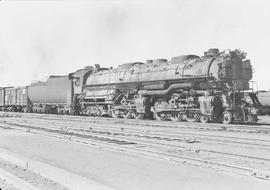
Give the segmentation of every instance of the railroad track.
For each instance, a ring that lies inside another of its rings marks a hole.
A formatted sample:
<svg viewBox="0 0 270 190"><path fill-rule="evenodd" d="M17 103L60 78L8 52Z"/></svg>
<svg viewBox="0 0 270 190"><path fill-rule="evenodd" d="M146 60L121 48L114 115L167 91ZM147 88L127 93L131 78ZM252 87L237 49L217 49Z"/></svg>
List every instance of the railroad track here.
<svg viewBox="0 0 270 190"><path fill-rule="evenodd" d="M266 139L260 139L263 137L257 138L250 138L233 136L223 135L212 134L208 135L204 133L194 134L194 132L184 132L178 129L174 130L168 130L168 129L160 131L161 130L154 130L153 128L149 127L141 129L137 127L125 127L127 126L122 124L116 126L109 124L84 123L73 121L65 122L61 120L59 121L52 121L45 119L35 119L34 121L30 120L18 119L18 120L12 118L12 122L22 122L27 123L32 125L36 125L37 123L46 125L50 124L52 126L56 126L59 128L64 128L67 130L73 130L71 129L80 130L86 130L91 132L91 133L111 135L116 134L120 136L128 136L132 135L137 137L146 138L153 138L180 142L185 140L182 138L188 137L192 137L192 138L200 141L204 141L224 143L234 143L237 145L246 145L262 147L269 148L270 146L270 138ZM75 126L81 126L79 127L73 127Z"/></svg>
<svg viewBox="0 0 270 190"><path fill-rule="evenodd" d="M190 129L202 130L213 131L230 131L234 132L257 133L261 133L266 134L270 133L270 124L266 123L260 123L249 125L234 124L230 124L208 123L201 123L197 122L195 126L194 123L186 122L161 121L142 119L144 120L126 119L119 118L97 117L84 116L64 115L47 114L25 113L2 112L0 117L11 116L15 117L34 118L53 120L75 121L82 122L93 123L122 124L138 126L144 126L173 128Z"/></svg>
<svg viewBox="0 0 270 190"><path fill-rule="evenodd" d="M182 141L182 146L171 142L177 140L173 136L169 137L164 134L158 134L161 136L155 136L156 138L151 137L144 134L140 136L135 136L133 131L128 131L124 130L120 127L117 132L116 127L112 127L113 132L104 129L99 131L93 130L93 126L91 124L91 131L84 122L73 120L69 120L71 126L67 127L67 121L60 119L60 122L55 117L53 121L50 117L47 116L38 121L36 117L29 117L28 120L18 120L15 122L8 121L1 125L21 130L25 130L44 135L56 136L59 138L85 143L104 145L129 152L134 152L141 154L151 154L159 157L161 156L165 159L170 159L183 162L210 167L217 169L222 169L226 171L231 170L234 172L249 175L253 175L257 177L260 172L262 178L269 179L269 174L265 170L269 169L270 163L270 159L262 157L253 156L227 152L200 148L191 150L189 146L183 146L183 144L190 144L184 139L177 139L178 143ZM98 122L94 122L96 126L95 127L103 128ZM263 143L270 143L267 140L257 141ZM261 146L262 144L256 144L252 146ZM31 123L32 118L35 118L35 121ZM112 135L112 133L117 133L117 135ZM239 162L236 164L235 159ZM109 128L108 124L105 128ZM78 127L74 127L75 124ZM268 145L263 144L267 147ZM231 143L227 141L226 143Z"/></svg>
<svg viewBox="0 0 270 190"><path fill-rule="evenodd" d="M93 129L92 125L90 130L89 128L80 126L74 127L73 126L67 127L63 127L63 125L58 125L47 123L29 123L28 121L27 125L33 128L37 127L45 129L48 129L48 126L54 126L49 128L52 130L61 130L66 133L79 134L83 136L88 135L94 136L100 138L112 138L120 141L123 140L131 142L139 143L148 141L153 144L162 144L158 142L166 142L166 145L180 149L180 148L184 149L187 148L186 143L200 143L196 146L189 146L188 148L194 151L217 153L222 154L221 152L214 151L210 149L206 149L204 148L212 145L208 143L201 145L199 144L204 143L205 139L201 138L198 136L190 138L190 136L168 136L165 134L158 133L160 134L147 133L143 134L140 131L138 132L122 130L115 130L114 132L109 130L101 130L97 131ZM262 147L270 152L269 144L253 144L252 142L226 141L225 142L218 138L213 138L215 139L211 139L211 142L217 142L222 143L222 148L224 148L223 146L229 143L233 143L243 145L251 145L255 148L262 148ZM16 123L12 122L11 124L20 125L20 123ZM249 156L239 155L239 157L247 157ZM228 154L227 152L223 154ZM239 148L243 148L242 146ZM263 158L260 159L263 160Z"/></svg>
<svg viewBox="0 0 270 190"><path fill-rule="evenodd" d="M216 162L199 159L194 158L186 156L181 156L176 154L168 153L152 150L142 149L134 147L126 147L120 146L122 147L112 145L111 143L105 141L103 142L99 142L94 140L75 137L70 138L65 135L57 134L53 132L51 133L47 131L45 132L41 130L32 129L31 131L32 133L61 139L75 142L76 143L80 143L93 146L98 146L99 148L113 150L111 149L117 150L122 152L125 151L136 156L140 155L141 156L154 157L159 159L172 161L176 162L180 162L187 163L193 165L212 168L218 170L237 173L243 175L250 175L258 177L263 179L267 179L270 177L262 175L258 175L259 173L252 169L238 166L219 163ZM21 130L23 129L18 129Z"/></svg>
<svg viewBox="0 0 270 190"><path fill-rule="evenodd" d="M207 135L202 135L202 134L195 136L193 134L189 133L188 135L191 136L192 136L198 139L206 141L206 140L216 142L227 142L234 143L239 145L240 144L256 146L263 146L267 148L269 144L268 145L269 140L253 139L246 139L244 140L248 140L253 142L240 142L244 139L240 138L234 137L231 137L229 141L228 138L230 137L215 137L215 139L212 138L214 137L209 138L209 134L207 139L205 136ZM149 138L149 130L147 133L147 137L144 132L140 131L139 134L135 134L138 136L145 137ZM110 133L113 131L113 127L112 126L108 126L111 128L107 129L110 131L102 131L105 133ZM163 137L159 137L155 136L155 138L166 139L168 139L168 137L164 137L164 131L162 134ZM236 141L231 139L236 139L234 138L239 139ZM262 142L266 143L268 144L261 144ZM63 124L67 127L68 127L67 124ZM98 132L93 130L92 132ZM186 132L185 134L186 136L188 134ZM204 136L203 140L202 138L201 135L202 136ZM257 142L259 143L254 143L254 141ZM170 136L169 138L174 138ZM179 139L175 139L178 140L179 142ZM127 130L126 128L125 131ZM123 133L122 131L121 134ZM153 134L156 135L158 134ZM223 139L225 138L226 140ZM240 139L241 141L238 140ZM104 130L103 128L102 130ZM99 132L101 132L100 130ZM47 124L47 121L46 122ZM88 124L89 126L89 123ZM130 131L129 132L130 134Z"/></svg>

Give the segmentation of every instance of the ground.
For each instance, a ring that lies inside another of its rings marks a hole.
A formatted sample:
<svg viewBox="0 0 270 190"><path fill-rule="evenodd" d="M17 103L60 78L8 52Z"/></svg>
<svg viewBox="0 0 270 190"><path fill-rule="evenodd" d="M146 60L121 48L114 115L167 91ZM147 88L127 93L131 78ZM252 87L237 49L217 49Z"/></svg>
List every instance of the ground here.
<svg viewBox="0 0 270 190"><path fill-rule="evenodd" d="M20 132L13 130L6 130L0 129L0 148L7 150L22 156L58 167L83 177L90 179L114 189L123 190L143 189L147 190L152 189L195 189L216 189L214 190L243 189L247 190L256 189L270 189L270 185L269 181L261 180L253 177L243 176L221 172L206 168L193 166L183 163L177 163L128 154L128 153L105 149L98 147L80 144L76 143L39 135L34 135L30 133Z"/></svg>

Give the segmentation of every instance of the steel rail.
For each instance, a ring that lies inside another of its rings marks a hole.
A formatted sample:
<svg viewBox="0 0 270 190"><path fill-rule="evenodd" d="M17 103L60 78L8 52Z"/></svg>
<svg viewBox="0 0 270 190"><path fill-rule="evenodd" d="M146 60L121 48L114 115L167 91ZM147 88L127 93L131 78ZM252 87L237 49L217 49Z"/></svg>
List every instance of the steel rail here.
<svg viewBox="0 0 270 190"><path fill-rule="evenodd" d="M255 124L253 125L228 124L210 123L205 124L203 123L196 123L196 126L194 126L194 123L188 122L161 121L151 120L140 120L130 119L116 118L96 117L84 116L62 115L46 114L24 113L16 113L8 112L3 114L2 113L2 117L10 115L21 117L39 118L41 119L60 120L73 121L75 120L83 122L86 121L93 123L105 123L126 124L131 125L150 126L155 127L178 128L189 128L203 130L211 130L224 131L224 130L236 132L259 133L270 133L270 123L268 128L265 125L259 126Z"/></svg>
<svg viewBox="0 0 270 190"><path fill-rule="evenodd" d="M194 161L194 160L198 161L200 160L200 162L206 163L210 164L209 163L216 165L224 166L232 168L238 168L238 169L242 168L242 169L246 167L241 167L230 164L227 164L221 163L205 160L204 160L196 158L189 157L177 155L176 154L166 153L154 150L151 150L152 153L153 151L155 152L164 155L169 155L175 157L188 159ZM55 129L50 131L47 127L47 129L38 128L34 128L35 131L36 130L48 130L45 132L49 133L48 132L56 133ZM74 134L70 133L64 133L66 134L60 133L61 135L66 136L74 136ZM254 159L263 160L263 159L256 157L247 157L245 158ZM254 169L250 168L248 168L248 171L254 171ZM265 178L268 179L269 177L269 175L267 173ZM30 127L34 127L32 126L22 126L22 125L19 127ZM113 140L117 139L115 137L113 138L108 138L112 140ZM119 141L123 141L123 137L122 139L118 139ZM130 146L127 148L131 148L133 149L135 147L130 147ZM137 141L141 143L143 141ZM238 155L233 155L234 156L240 156ZM31 128L31 130L32 132L33 128ZM232 154L226 154L228 155L232 155ZM154 143L155 145L158 143ZM212 153L214 153L214 152L213 150ZM88 137L87 140L89 140ZM164 146L164 144L161 145ZM150 150L146 150L149 151L151 151ZM215 153L219 153L217 152L215 152ZM59 129L58 132L60 131ZM136 150L138 149L137 147ZM85 135L84 133L83 135ZM76 138L78 138L77 136ZM71 139L70 137L69 139ZM130 140L129 138L128 140ZM265 159L264 161L266 161ZM269 161L268 159L267 161ZM100 136L99 137L100 139ZM103 137L104 139L104 136ZM133 140L134 142L134 139Z"/></svg>
<svg viewBox="0 0 270 190"><path fill-rule="evenodd" d="M148 131L146 132L136 129L138 130L134 129L131 130L126 127L125 128L119 127L114 127L113 125L109 125L105 126L106 129L104 129L104 125L98 125L96 124L89 126L89 124L74 123L63 123L60 121L56 121L58 122L49 122L54 126L59 126L64 127L70 129L79 129L83 130L91 128L92 133L93 132L99 133L114 133L112 132L119 133L126 133L141 136L147 135L147 137L154 138L154 137L162 139L168 139L177 141L181 140L178 138L184 138L179 136L184 135L195 138L198 140L203 141L217 142L226 143L226 142L230 143L234 143L240 145L240 144L244 145L259 146L267 148L270 148L270 140L254 139L234 137L215 136L200 134L184 133L179 131L175 132L176 131L172 131L170 132L174 134L173 135L166 131L158 132L146 130ZM262 142L261 144L252 142L245 142L247 141L255 141ZM38 122L40 123L44 123L48 124L48 121L44 121L42 120ZM37 124L36 120L32 122L27 121L29 122L27 123L33 124ZM103 130L101 131L93 130L93 128L97 128ZM27 122L24 119L23 122ZM77 125L81 125L78 128ZM76 125L76 127L74 126L72 125Z"/></svg>

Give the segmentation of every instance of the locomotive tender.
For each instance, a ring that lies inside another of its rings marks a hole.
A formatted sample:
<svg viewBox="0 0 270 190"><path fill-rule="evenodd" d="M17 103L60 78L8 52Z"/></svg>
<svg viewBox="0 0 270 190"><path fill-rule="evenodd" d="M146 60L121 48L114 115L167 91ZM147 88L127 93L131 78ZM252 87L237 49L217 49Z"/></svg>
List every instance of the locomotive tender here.
<svg viewBox="0 0 270 190"><path fill-rule="evenodd" d="M259 103L255 93L249 92L249 82L252 78L252 67L245 54L239 50L219 52L219 49L209 49L203 56L189 55L174 57L169 61L165 59L147 60L146 63L138 62L123 64L114 69L110 68L102 68L98 65L86 67L66 76L55 76L51 77L45 82L32 84L26 88L28 99L24 111L31 112L56 113L67 114L79 114L95 116L110 116L116 118L134 118L138 119L148 117L158 120L169 120L178 121L185 120L191 122L199 121L204 122L210 121L227 123L238 122L257 122L257 111L254 107ZM0 97L0 105L3 109L10 110L20 110L16 104L11 105L2 105ZM0 91L0 96L2 92L3 87ZM247 101L246 93L249 97Z"/></svg>

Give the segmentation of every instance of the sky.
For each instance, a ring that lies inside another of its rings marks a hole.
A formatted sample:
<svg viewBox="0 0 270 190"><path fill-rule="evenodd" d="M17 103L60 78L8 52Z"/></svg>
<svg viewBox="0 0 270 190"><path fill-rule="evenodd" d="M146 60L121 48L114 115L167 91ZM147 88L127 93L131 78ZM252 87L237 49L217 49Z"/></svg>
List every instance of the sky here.
<svg viewBox="0 0 270 190"><path fill-rule="evenodd" d="M13 86L28 85L35 80L41 80L51 75L64 75L75 71L89 65L99 64L104 67L115 67L123 63L139 61L145 62L146 59L165 58L169 59L175 56L186 54L192 54L203 55L203 52L210 48L217 48L221 50L238 48L246 52L254 68L254 75L253 80L257 82L260 89L270 89L270 7L270 0L159 0L111 0L67 1L63 0L53 1L45 0L41 1L0 1L0 86L12 85Z"/></svg>

